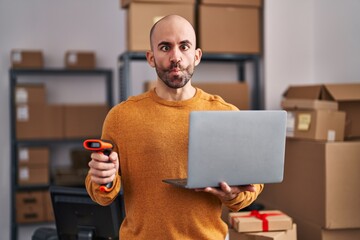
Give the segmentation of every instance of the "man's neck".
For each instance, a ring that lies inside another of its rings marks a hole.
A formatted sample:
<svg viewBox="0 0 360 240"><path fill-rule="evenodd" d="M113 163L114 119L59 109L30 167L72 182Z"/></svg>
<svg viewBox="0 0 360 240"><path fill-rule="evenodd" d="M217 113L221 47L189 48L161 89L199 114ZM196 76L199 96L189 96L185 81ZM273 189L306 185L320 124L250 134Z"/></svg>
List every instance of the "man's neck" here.
<svg viewBox="0 0 360 240"><path fill-rule="evenodd" d="M162 80L157 80L155 90L157 95L161 98L168 101L182 101L187 100L191 98L196 94L196 90L191 84L191 79L184 87L176 89L170 88L162 82L160 81Z"/></svg>

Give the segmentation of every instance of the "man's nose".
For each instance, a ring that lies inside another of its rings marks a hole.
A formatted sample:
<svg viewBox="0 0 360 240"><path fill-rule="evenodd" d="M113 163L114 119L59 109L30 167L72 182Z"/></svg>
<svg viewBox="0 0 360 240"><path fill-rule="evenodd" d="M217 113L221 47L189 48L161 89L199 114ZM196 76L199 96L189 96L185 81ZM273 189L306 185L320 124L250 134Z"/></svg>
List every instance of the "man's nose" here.
<svg viewBox="0 0 360 240"><path fill-rule="evenodd" d="M170 62L177 63L181 61L182 59L181 55L181 51L179 49L175 48L171 51L170 60Z"/></svg>

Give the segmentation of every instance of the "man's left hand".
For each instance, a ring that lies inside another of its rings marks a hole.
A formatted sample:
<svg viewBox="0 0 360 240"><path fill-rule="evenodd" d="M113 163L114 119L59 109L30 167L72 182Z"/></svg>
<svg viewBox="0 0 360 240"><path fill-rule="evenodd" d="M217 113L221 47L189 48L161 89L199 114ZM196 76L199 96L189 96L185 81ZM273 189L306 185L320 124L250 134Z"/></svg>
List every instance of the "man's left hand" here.
<svg viewBox="0 0 360 240"><path fill-rule="evenodd" d="M218 188L212 187L207 187L203 189L197 189L194 191L201 191L210 193L216 196L222 201L230 201L237 197L239 193L247 191L251 192L255 192L255 188L253 184L248 185L234 186L230 186L225 182L221 182L219 187Z"/></svg>

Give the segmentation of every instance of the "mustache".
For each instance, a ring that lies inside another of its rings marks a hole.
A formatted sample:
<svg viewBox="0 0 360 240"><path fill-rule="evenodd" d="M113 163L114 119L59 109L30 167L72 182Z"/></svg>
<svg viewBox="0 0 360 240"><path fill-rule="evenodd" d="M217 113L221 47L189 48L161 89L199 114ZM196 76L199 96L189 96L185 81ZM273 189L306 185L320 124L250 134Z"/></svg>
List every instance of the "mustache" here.
<svg viewBox="0 0 360 240"><path fill-rule="evenodd" d="M170 67L169 65L168 71L172 71L174 69L178 69L182 71L183 70L185 69L181 66L179 62L171 62Z"/></svg>

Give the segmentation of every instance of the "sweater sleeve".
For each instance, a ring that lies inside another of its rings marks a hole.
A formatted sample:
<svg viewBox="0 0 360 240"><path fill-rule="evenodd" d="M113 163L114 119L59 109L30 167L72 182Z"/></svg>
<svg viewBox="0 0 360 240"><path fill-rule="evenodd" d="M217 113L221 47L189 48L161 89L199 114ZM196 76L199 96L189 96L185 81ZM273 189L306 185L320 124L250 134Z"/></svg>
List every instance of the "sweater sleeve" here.
<svg viewBox="0 0 360 240"><path fill-rule="evenodd" d="M85 183L86 189L88 193L92 200L103 206L109 205L116 198L119 193L121 183L119 174L116 175L116 177L113 182L113 185L109 192L103 192L99 190L100 185L95 183L91 182L90 175L88 174L85 180Z"/></svg>
<svg viewBox="0 0 360 240"><path fill-rule="evenodd" d="M115 177L114 182L113 180L113 185L109 192L103 192L99 190L100 185L95 183L91 181L90 175L88 174L85 180L85 185L86 189L92 200L103 206L108 205L117 197L120 191L121 185L121 177L118 171ZM118 130L113 126L117 126L118 122L117 114L116 113L115 108L112 108L107 115L103 125L102 135L101 138L113 142L114 146L113 152L114 151L118 152L118 147L116 143L115 139L112 134Z"/></svg>
<svg viewBox="0 0 360 240"><path fill-rule="evenodd" d="M248 206L257 199L258 196L262 191L264 187L264 184L254 184L255 190L256 191L252 192L246 191L239 194L238 195L237 197L229 201L224 201L223 204L233 211L239 211L239 210Z"/></svg>

